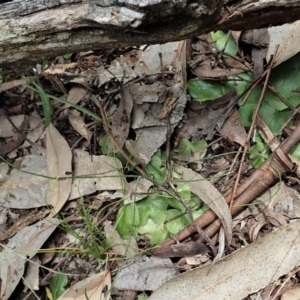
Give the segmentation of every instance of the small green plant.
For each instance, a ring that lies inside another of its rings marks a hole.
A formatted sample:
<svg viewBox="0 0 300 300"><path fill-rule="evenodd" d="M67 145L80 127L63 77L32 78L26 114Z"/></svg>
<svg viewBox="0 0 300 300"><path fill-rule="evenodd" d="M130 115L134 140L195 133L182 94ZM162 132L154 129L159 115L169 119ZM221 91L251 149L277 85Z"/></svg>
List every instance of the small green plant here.
<svg viewBox="0 0 300 300"><path fill-rule="evenodd" d="M52 296L52 300L56 300L57 299L66 291L66 287L68 283L68 278L66 275L62 274L57 274L53 276L50 282L49 288L51 292Z"/></svg>
<svg viewBox="0 0 300 300"><path fill-rule="evenodd" d="M151 195L140 201L124 205L119 211L117 216L116 227L121 236L125 239L129 239L133 235L136 239L140 235L146 236L150 241L150 245L155 245L174 235L185 227L190 224L190 220L186 213L184 205L175 198L166 193L157 194L155 187ZM146 173L160 186L164 181L166 173L165 164L166 155L159 150L152 158L150 162L145 168ZM197 218L207 210L208 206L204 204L194 195L190 191L188 186L183 184L177 187L177 190L180 195L191 208L193 217ZM172 173L172 180L181 176L174 171ZM188 151L183 151L184 154L190 152L190 148Z"/></svg>
<svg viewBox="0 0 300 300"><path fill-rule="evenodd" d="M107 242L106 238L103 233L93 221L91 217L90 212L85 206L82 199L80 202L80 214L84 224L82 230L74 230L70 225L66 223L62 225L62 229L72 235L76 240L74 249L70 248L71 252L77 252L90 255L97 259L102 260L110 248L110 246ZM80 245L79 249L76 245Z"/></svg>

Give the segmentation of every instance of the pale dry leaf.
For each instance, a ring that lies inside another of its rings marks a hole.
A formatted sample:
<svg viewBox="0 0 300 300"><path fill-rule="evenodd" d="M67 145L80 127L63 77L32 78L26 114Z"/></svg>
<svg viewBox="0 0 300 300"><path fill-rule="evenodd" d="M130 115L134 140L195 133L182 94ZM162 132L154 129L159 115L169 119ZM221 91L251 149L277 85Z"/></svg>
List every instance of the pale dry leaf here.
<svg viewBox="0 0 300 300"><path fill-rule="evenodd" d="M182 166L176 166L176 171L182 174L182 179L189 188L195 194L215 212L220 219L224 228L226 237L227 243L230 243L232 236L232 219L230 211L228 206L224 198L214 186L207 180L199 174L189 169Z"/></svg>
<svg viewBox="0 0 300 300"><path fill-rule="evenodd" d="M67 290L64 294L60 296L57 300L87 300L85 299L94 300L110 300L111 279L110 272L105 271L100 273L92 275L85 279L77 283Z"/></svg>
<svg viewBox="0 0 300 300"><path fill-rule="evenodd" d="M167 282L152 294L149 299L154 300L158 299L163 300L192 300L223 299L238 300L246 298L249 295L269 285L271 282L288 273L300 264L299 258L300 254L300 241L299 232L300 220L281 227L278 230L268 234L259 240L241 249L219 261L213 266L200 267L180 275Z"/></svg>
<svg viewBox="0 0 300 300"><path fill-rule="evenodd" d="M23 280L24 286L29 287L33 290L39 290L39 275L40 261L38 256L36 255L28 262Z"/></svg>
<svg viewBox="0 0 300 300"><path fill-rule="evenodd" d="M269 35L270 37L270 41L267 56L268 61L274 53L277 45L280 46L278 50L277 54L275 58L275 64L272 66L274 67L278 65L292 57L300 51L300 21L295 21L297 22L284 24L280 26L273 26L268 28Z"/></svg>
<svg viewBox="0 0 300 300"><path fill-rule="evenodd" d="M29 131L26 137L27 137L27 139L21 146L20 148L22 148L30 146L30 144L27 140L31 141L33 143L34 143L40 138L44 131L45 127L44 119L43 121L40 116L35 112L34 113L30 115L28 119L29 123Z"/></svg>
<svg viewBox="0 0 300 300"><path fill-rule="evenodd" d="M25 79L20 79L18 80L14 80L10 82L2 83L0 86L0 93L7 90L11 89L20 85L26 85L26 83L27 83Z"/></svg>
<svg viewBox="0 0 300 300"><path fill-rule="evenodd" d="M223 137L228 140L232 143L237 143L243 147L244 147L246 143L247 135L238 111L234 108L232 112L228 118L227 118L223 124L223 126L219 129L218 130Z"/></svg>
<svg viewBox="0 0 300 300"><path fill-rule="evenodd" d="M97 191L108 190L126 190L126 186L127 184L122 174L122 164L117 158L105 156L104 155L98 156L91 155L90 156L88 152L78 149L73 150L74 156L74 174L75 178L73 182L72 187L71 193L69 197L69 200L75 199L81 196L88 195L93 193ZM81 178L76 178L76 176L81 176Z"/></svg>
<svg viewBox="0 0 300 300"><path fill-rule="evenodd" d="M125 195L123 195L123 199L124 205L127 204L138 201L147 197L150 188L153 184L152 182L145 178L138 178L138 179L131 182L127 184L127 190Z"/></svg>
<svg viewBox="0 0 300 300"><path fill-rule="evenodd" d="M127 140L125 145L127 149L141 164L145 165L150 161L152 156L163 143L165 143L167 131L167 123L166 119L159 120L157 117L160 113L163 106L162 102L166 95L167 89L161 85L157 85L159 89L154 94L149 97L148 93L141 95L141 99L137 99L137 95L142 94L134 91L134 86L129 87L135 101L139 103L144 103L143 107L135 108L133 115L133 126L136 130L136 141L131 141ZM141 72L140 63L148 66L150 74L161 73L161 62L158 54L161 52L164 68L170 70L175 73L174 80L168 86L176 87L180 86L180 92L176 95L172 95L172 88L167 90L171 97L178 97L177 103L171 110L170 117L171 133L182 118L184 109L186 105L187 99L185 88L185 67L185 42L176 42L160 45L153 45L147 48L143 53L136 64L134 69L137 74ZM149 109L144 102L149 99L154 100L158 98L158 102L151 105Z"/></svg>
<svg viewBox="0 0 300 300"><path fill-rule="evenodd" d="M47 161L47 172L49 177L54 179L49 179L49 183L51 192L51 195L49 199L49 204L51 204L55 213L58 213L65 203L69 197L71 190L72 183L72 179L58 180L62 177L65 177L72 172L72 153L68 144L55 127L51 123L46 130L46 139Z"/></svg>
<svg viewBox="0 0 300 300"><path fill-rule="evenodd" d="M68 113L69 121L70 123L75 130L83 137L88 141L90 141L91 135L92 135L90 131L86 128L86 123L85 125L84 119L80 114L80 112L76 110L69 110L69 115Z"/></svg>
<svg viewBox="0 0 300 300"><path fill-rule="evenodd" d="M73 86L69 92L68 96L67 101L72 103L75 104L79 103L82 99L86 97L89 93L88 89L84 88L85 87ZM65 103L65 107L67 107L70 105L66 104Z"/></svg>
<svg viewBox="0 0 300 300"><path fill-rule="evenodd" d="M79 65L78 63L70 63L66 64L58 64L51 66L42 72L44 76L54 75L58 75L63 74L66 70L71 69L73 69L80 66Z"/></svg>
<svg viewBox="0 0 300 300"><path fill-rule="evenodd" d="M53 218L48 218L30 226L25 227L21 230L11 239L7 245L3 246L4 250L1 252L0 263L1 266L0 271L0 277L2 281L0 296L2 300L8 299L14 290L23 275L26 261L34 256L59 224L60 220Z"/></svg>
<svg viewBox="0 0 300 300"><path fill-rule="evenodd" d="M10 208L28 209L31 208L44 206L48 204L48 196L51 194L47 190L49 184L47 178L45 178L46 174L46 164L45 157L34 155L28 155L17 160L15 163L19 165L19 170L15 168L10 173L6 175L0 187L0 206Z"/></svg>
<svg viewBox="0 0 300 300"><path fill-rule="evenodd" d="M160 286L166 281L172 278L179 273L178 269L172 262L169 258L146 257L146 255L142 255L128 260L123 264L114 283L114 287L118 289L125 290L133 290L137 291L152 290L156 290Z"/></svg>
<svg viewBox="0 0 300 300"><path fill-rule="evenodd" d="M119 234L116 230L112 225L111 222L106 220L103 224L104 226L104 233L108 243L111 245L112 249L115 253L124 257L126 257L130 258L134 256L138 255L139 252L137 243L134 237L131 237L130 240L125 240L121 238Z"/></svg>
<svg viewBox="0 0 300 300"><path fill-rule="evenodd" d="M15 133L15 129L11 124L8 119L4 116L1 116L0 119L0 137L4 138L13 136ZM11 122L18 128L20 127L24 119L25 115L21 114L23 115L19 115L10 117Z"/></svg>

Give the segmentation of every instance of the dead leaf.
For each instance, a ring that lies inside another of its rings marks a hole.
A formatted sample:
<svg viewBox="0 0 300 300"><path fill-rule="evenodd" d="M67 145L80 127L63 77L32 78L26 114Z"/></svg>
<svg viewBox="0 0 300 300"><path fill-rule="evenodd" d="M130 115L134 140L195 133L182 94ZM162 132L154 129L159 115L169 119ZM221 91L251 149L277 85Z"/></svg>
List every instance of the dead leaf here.
<svg viewBox="0 0 300 300"><path fill-rule="evenodd" d="M49 184L51 192L48 204L52 205L54 213L58 213L65 203L69 197L71 191L72 181L71 179L60 180L61 177L66 177L66 174L70 174L72 170L72 153L68 144L55 127L50 123L46 130L47 170L48 176L54 179L49 179Z"/></svg>
<svg viewBox="0 0 300 300"><path fill-rule="evenodd" d="M24 85L26 84L26 80L24 79L20 79L18 80L14 80L10 82L2 83L0 86L0 93L7 90L11 89L20 85Z"/></svg>
<svg viewBox="0 0 300 300"><path fill-rule="evenodd" d="M230 244L232 236L232 219L230 211L228 206L223 196L219 192L212 184L199 174L189 169L182 166L176 166L176 171L182 175L182 179L189 188L195 194L215 212L220 219L224 228L225 232L226 239L228 244Z"/></svg>
<svg viewBox="0 0 300 300"><path fill-rule="evenodd" d="M133 106L133 101L131 96L127 88L122 84L120 84L120 97L121 97L119 105L112 117L111 124L112 122L112 128L111 128L113 136L115 137L117 141L121 148L122 148L128 136L131 122L131 113Z"/></svg>
<svg viewBox="0 0 300 300"><path fill-rule="evenodd" d="M104 226L104 233L106 237L107 241L111 246L113 251L117 254L124 257L130 258L136 256L139 252L137 243L134 237L131 237L130 240L125 240L121 238L119 234L116 230L112 225L111 222L106 220L103 224Z"/></svg>
<svg viewBox="0 0 300 300"><path fill-rule="evenodd" d="M222 127L218 130L225 139L229 140L229 142L233 143L237 143L243 147L244 147L246 143L247 135L245 129L243 125L240 117L239 114L235 108L232 111L232 112L228 118L225 121Z"/></svg>
<svg viewBox="0 0 300 300"><path fill-rule="evenodd" d="M39 220L39 219L43 219L45 216L49 214L49 210L42 210L38 212L34 211L32 211L32 213L27 214L20 218L16 221L14 223L11 227L4 232L4 234L0 235L0 241L6 240L17 233L25 227Z"/></svg>
<svg viewBox="0 0 300 300"><path fill-rule="evenodd" d="M4 142L0 143L0 155L5 155L12 151L16 149L22 144L25 139L26 135L26 134L22 131L28 127L27 124L28 124L26 115L23 119L23 120L19 128L19 131L15 132L14 132L13 136Z"/></svg>
<svg viewBox="0 0 300 300"><path fill-rule="evenodd" d="M60 220L54 218L50 218L41 221L33 225L25 227L21 230L5 245L0 258L0 277L2 280L2 284L0 292L0 298L3 300L7 300L15 289L24 273L25 263L34 256L59 224ZM24 239L25 235L27 239Z"/></svg>
<svg viewBox="0 0 300 300"><path fill-rule="evenodd" d="M75 130L83 137L89 142L92 135L90 131L87 128L83 118L78 110L69 110L69 115L68 113L69 121L70 123Z"/></svg>
<svg viewBox="0 0 300 300"><path fill-rule="evenodd" d="M75 104L76 104L83 100L89 93L89 92L86 88L82 87L81 87L76 86L72 87L68 94L67 101L72 103ZM67 104L65 104L57 111L60 111L64 109L69 107L71 105Z"/></svg>
<svg viewBox="0 0 300 300"><path fill-rule="evenodd" d="M166 258L162 259L154 257L148 257L144 255L127 260L123 265L118 274L114 283L114 287L121 290L129 290L127 289L138 291L151 290L155 290L164 283L164 282L178 274L179 274L179 271L170 259ZM154 299L160 299L159 297Z"/></svg>
<svg viewBox="0 0 300 300"><path fill-rule="evenodd" d="M300 220L296 222L280 227L277 231L270 233L263 238L239 250L216 263L214 266L209 266L197 268L182 274L170 280L153 293L148 300L175 300L179 299L186 300L191 299L195 300L220 299L240 300L268 285L283 275L288 273L300 264L299 258L300 254L299 229Z"/></svg>
<svg viewBox="0 0 300 300"><path fill-rule="evenodd" d="M48 179L43 176L47 176L46 171L46 162L45 157L34 155L28 155L17 160L16 159L15 165L19 164L19 170L16 168L6 175L0 187L0 206L10 208L28 209L30 208L39 207L47 205L47 196L49 196L47 190L48 184Z"/></svg>
<svg viewBox="0 0 300 300"><path fill-rule="evenodd" d="M270 42L267 55L268 61L274 53L276 47L280 42L280 46L278 50L277 56L275 58L275 62L273 66L274 67L280 64L288 59L292 57L299 52L300 48L300 31L299 29L300 25L300 20L293 23L289 23L279 26L271 26L268 30L270 37Z"/></svg>
<svg viewBox="0 0 300 300"><path fill-rule="evenodd" d="M94 300L110 300L111 280L110 272L105 271L100 273L92 275L85 279L77 283L70 288L56 300L87 300L85 299Z"/></svg>
<svg viewBox="0 0 300 300"><path fill-rule="evenodd" d="M97 191L108 190L122 190L126 189L126 182L122 175L122 164L117 158L105 156L104 155L98 156L91 155L87 152L79 149L75 149L74 152L74 178L70 195L69 200L75 199L83 196L91 194Z"/></svg>

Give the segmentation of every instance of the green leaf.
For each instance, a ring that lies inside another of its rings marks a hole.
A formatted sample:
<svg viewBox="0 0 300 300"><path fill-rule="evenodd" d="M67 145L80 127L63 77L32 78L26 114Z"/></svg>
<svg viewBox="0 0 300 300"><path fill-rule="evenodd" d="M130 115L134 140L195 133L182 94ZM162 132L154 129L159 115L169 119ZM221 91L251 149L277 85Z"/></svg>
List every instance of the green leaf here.
<svg viewBox="0 0 300 300"><path fill-rule="evenodd" d="M285 62L273 69L270 77L270 81L274 86L276 90L293 106L296 107L300 105L299 89L300 87L300 52ZM270 91L266 91L266 101L272 106L278 110L283 110L288 107L276 96Z"/></svg>
<svg viewBox="0 0 300 300"><path fill-rule="evenodd" d="M267 160L271 153L270 149L269 149L258 134L256 134L255 139L255 143L250 149L250 156L249 154L250 159L254 159L252 158L257 157L252 163L253 167L257 169L258 168Z"/></svg>
<svg viewBox="0 0 300 300"><path fill-rule="evenodd" d="M43 110L45 119L45 127L48 127L51 121L51 108L48 95L44 92L44 91L39 85L34 82L32 82L32 86L33 84L42 101L43 106Z"/></svg>
<svg viewBox="0 0 300 300"><path fill-rule="evenodd" d="M64 55L63 54L64 59L68 59L67 60L71 58L73 54L74 53L68 53Z"/></svg>
<svg viewBox="0 0 300 300"><path fill-rule="evenodd" d="M240 76L239 77L245 80L236 80L236 77L231 80L228 81L227 84L232 87L231 88L237 92L237 95L240 95L247 90L250 86L252 81L254 81L254 77L253 73L242 73L238 75ZM242 97L242 99L240 101L244 99Z"/></svg>
<svg viewBox="0 0 300 300"><path fill-rule="evenodd" d="M141 294L137 296L137 300L147 300L148 299L147 295L143 294Z"/></svg>
<svg viewBox="0 0 300 300"><path fill-rule="evenodd" d="M215 81L204 81L200 79L193 79L188 82L187 88L189 93L193 99L200 102L210 100L214 100L222 96L231 90L233 90L232 86Z"/></svg>
<svg viewBox="0 0 300 300"><path fill-rule="evenodd" d="M41 69L44 70L48 65L48 60L43 60L41 64Z"/></svg>
<svg viewBox="0 0 300 300"><path fill-rule="evenodd" d="M154 179L158 184L162 184L164 180L165 176L165 169L162 165L161 152L159 149L153 156L151 160L145 168L146 173L149 175L153 175Z"/></svg>
<svg viewBox="0 0 300 300"><path fill-rule="evenodd" d="M260 97L261 92L261 88L260 87L256 87L247 100L247 102L242 106L238 109L242 121L244 126L246 127L250 127L252 122L252 120L253 112L257 105L258 101L258 100ZM241 104L241 101L239 101L239 104Z"/></svg>
<svg viewBox="0 0 300 300"><path fill-rule="evenodd" d="M164 224L164 222L156 223L155 220L150 219L149 218L147 222L144 226L140 226L137 231L141 234L145 235L149 238L151 245L154 245L163 242L169 235L168 231ZM166 217L166 212L161 212L162 216L163 214L164 220Z"/></svg>
<svg viewBox="0 0 300 300"><path fill-rule="evenodd" d="M155 216L160 214L160 212L166 211L168 205L167 201L167 197L163 195L156 195L154 194L142 200L137 203L137 207L139 212L140 220L140 224L141 226L145 224L149 218L155 218Z"/></svg>
<svg viewBox="0 0 300 300"><path fill-rule="evenodd" d="M177 190L183 199L187 202L189 202L191 198L191 192L188 186L186 185L182 185L177 187Z"/></svg>
<svg viewBox="0 0 300 300"><path fill-rule="evenodd" d="M291 153L290 151L291 156L299 161L300 161L300 144L297 144L296 146L292 148Z"/></svg>
<svg viewBox="0 0 300 300"><path fill-rule="evenodd" d="M267 102L263 102L262 106L259 112L260 115L263 119L273 134L278 134L280 130L288 118L292 115L292 111L288 109L287 109L280 111L277 110Z"/></svg>
<svg viewBox="0 0 300 300"><path fill-rule="evenodd" d="M3 82L3 77L1 73L0 74L0 84L4 83Z"/></svg>
<svg viewBox="0 0 300 300"><path fill-rule="evenodd" d="M188 218L186 214L182 215L180 214L183 214L179 211L175 209L173 209L167 211L167 220L172 219L172 221L168 222L167 222L166 226L169 231L171 234L175 234L177 233L184 228L190 223Z"/></svg>
<svg viewBox="0 0 300 300"><path fill-rule="evenodd" d="M52 294L53 300L55 300L61 296L66 290L65 287L67 286L68 282L68 278L66 275L62 274L57 274L53 276L50 282L49 288L50 288Z"/></svg>
<svg viewBox="0 0 300 300"><path fill-rule="evenodd" d="M131 235L132 236L137 237L137 227L139 226L140 222L139 212L135 203L131 203L131 204L124 205L118 212L116 222L116 227L119 233L122 237L124 239L129 239Z"/></svg>
<svg viewBox="0 0 300 300"><path fill-rule="evenodd" d="M236 55L237 51L238 53L238 48L236 44L234 39L230 33L225 33L222 31L217 31L215 32L211 32L211 36L214 42L215 42L216 48L220 51L224 49L225 45L226 44L225 52L232 55ZM230 35L229 38L228 38L228 34ZM228 43L227 40L227 38L228 39Z"/></svg>
<svg viewBox="0 0 300 300"><path fill-rule="evenodd" d="M105 135L102 140L101 143L101 151L104 155L108 155L109 153L109 148L111 144L111 140L109 136L107 135Z"/></svg>
<svg viewBox="0 0 300 300"><path fill-rule="evenodd" d="M179 156L184 156L189 155L193 153L195 153L203 149L202 153L201 154L201 158L205 157L207 144L206 141L204 139L199 141L190 141L187 139L182 139L179 146L178 153Z"/></svg>

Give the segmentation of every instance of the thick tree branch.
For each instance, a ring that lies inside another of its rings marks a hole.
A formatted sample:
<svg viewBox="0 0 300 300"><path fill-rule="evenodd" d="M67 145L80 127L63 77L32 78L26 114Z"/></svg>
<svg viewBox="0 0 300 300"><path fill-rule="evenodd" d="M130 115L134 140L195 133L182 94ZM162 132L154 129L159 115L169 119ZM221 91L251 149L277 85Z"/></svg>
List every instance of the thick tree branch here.
<svg viewBox="0 0 300 300"><path fill-rule="evenodd" d="M219 29L225 30L232 29L251 29L290 22L300 19L300 0L262 0L258 1L232 0L96 0L26 0L0 0L0 66L7 65L20 61L24 64L25 60L36 61L66 53L94 49L135 45L159 43L185 39L206 32Z"/></svg>

